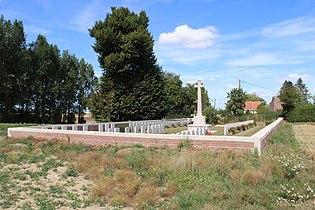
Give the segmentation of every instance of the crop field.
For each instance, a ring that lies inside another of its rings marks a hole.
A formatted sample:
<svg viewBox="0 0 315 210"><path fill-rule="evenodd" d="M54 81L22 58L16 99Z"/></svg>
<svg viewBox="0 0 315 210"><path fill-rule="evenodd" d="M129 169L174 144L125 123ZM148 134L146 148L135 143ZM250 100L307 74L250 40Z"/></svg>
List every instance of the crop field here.
<svg viewBox="0 0 315 210"><path fill-rule="evenodd" d="M294 124L293 127L296 138L300 143L302 148L307 151L315 157L315 124L303 124L299 123L301 124Z"/></svg>

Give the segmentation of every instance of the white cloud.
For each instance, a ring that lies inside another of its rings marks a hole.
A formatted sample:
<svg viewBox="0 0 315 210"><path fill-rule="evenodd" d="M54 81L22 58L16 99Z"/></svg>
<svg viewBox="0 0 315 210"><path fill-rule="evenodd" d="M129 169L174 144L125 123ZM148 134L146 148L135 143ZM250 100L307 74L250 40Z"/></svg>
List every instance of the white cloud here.
<svg viewBox="0 0 315 210"><path fill-rule="evenodd" d="M238 32L231 34L222 34L221 38L220 36L220 41L222 42L226 42L238 40L247 39L254 37L258 37L256 36L260 35L260 31L258 30L249 30L247 31Z"/></svg>
<svg viewBox="0 0 315 210"><path fill-rule="evenodd" d="M292 79L296 80L300 78L301 78L301 79L306 81L307 80L312 76L308 74L299 75L298 73L292 73L287 75L288 79Z"/></svg>
<svg viewBox="0 0 315 210"><path fill-rule="evenodd" d="M168 63L168 62L184 64L189 65L193 64L197 62L199 63L202 62L209 62L214 59L216 59L221 56L221 53L215 49L211 48L212 49L195 49L170 46L165 46L158 43L157 43L154 50L156 53L158 60L160 64Z"/></svg>
<svg viewBox="0 0 315 210"><path fill-rule="evenodd" d="M203 28L195 29L192 28L187 25L182 25L175 28L174 32L168 33L164 33L160 34L158 42L160 43L167 44L177 44L182 45L189 48L196 48L200 49L210 47L213 43L213 39L220 37L220 36L221 35L217 34L217 29L213 26L207 26Z"/></svg>
<svg viewBox="0 0 315 210"><path fill-rule="evenodd" d="M310 80L312 76L308 74L303 74L293 73L289 73L288 75L281 77L276 77L276 81L279 83L283 83L285 80L289 80L293 82L295 82L300 78L304 81L306 81Z"/></svg>
<svg viewBox="0 0 315 210"><path fill-rule="evenodd" d="M291 19L271 25L272 26L265 27L262 31L262 35L267 37L274 38L279 38L289 36L298 35L307 33L311 32L315 32L315 18L313 17L303 17L301 18L297 18Z"/></svg>
<svg viewBox="0 0 315 210"><path fill-rule="evenodd" d="M223 86L227 89L228 89L239 88L237 87L239 86L230 84L226 84Z"/></svg>
<svg viewBox="0 0 315 210"><path fill-rule="evenodd" d="M258 54L252 55L237 59L228 61L227 64L233 66L257 66L276 65L281 65L300 64L305 62L305 61L295 57L290 57L286 55L280 55L269 53L262 53Z"/></svg>
<svg viewBox="0 0 315 210"><path fill-rule="evenodd" d="M89 3L85 5L85 7L79 15L78 15L71 21L71 25L73 26L75 30L86 33L88 29L92 28L95 22L106 17L106 13L110 12L106 9L103 8L109 8L102 4L102 1L96 0L94 1Z"/></svg>

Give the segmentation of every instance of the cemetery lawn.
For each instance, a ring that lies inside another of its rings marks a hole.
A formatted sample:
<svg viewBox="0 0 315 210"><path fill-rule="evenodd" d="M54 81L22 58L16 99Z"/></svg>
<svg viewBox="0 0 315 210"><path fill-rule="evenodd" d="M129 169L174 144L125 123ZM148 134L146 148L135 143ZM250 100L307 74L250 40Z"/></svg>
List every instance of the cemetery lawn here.
<svg viewBox="0 0 315 210"><path fill-rule="evenodd" d="M166 133L164 134L175 134L182 131L188 130L187 126L179 126L175 127L165 128L164 132Z"/></svg>
<svg viewBox="0 0 315 210"><path fill-rule="evenodd" d="M297 130L307 131L309 136L315 135L315 127L299 127L296 131L296 124L284 123L274 134L267 148L261 157L246 152L242 153L236 153L228 151L215 151L204 149L194 149L189 147L189 141L185 142L185 147L175 149L165 148L143 148L140 144L132 147L113 147L89 146L58 141L50 141L30 138L20 139L5 139L0 141L0 208L23 209L75 209L88 207L95 209L102 206L109 207L132 207L136 209L282 209L313 209L315 200L314 194L315 186L315 155L306 150L309 141L313 145L313 141L305 139Z"/></svg>
<svg viewBox="0 0 315 210"><path fill-rule="evenodd" d="M266 126L258 125L254 127L246 130L239 133L235 134L235 136L251 136L259 131L265 127Z"/></svg>

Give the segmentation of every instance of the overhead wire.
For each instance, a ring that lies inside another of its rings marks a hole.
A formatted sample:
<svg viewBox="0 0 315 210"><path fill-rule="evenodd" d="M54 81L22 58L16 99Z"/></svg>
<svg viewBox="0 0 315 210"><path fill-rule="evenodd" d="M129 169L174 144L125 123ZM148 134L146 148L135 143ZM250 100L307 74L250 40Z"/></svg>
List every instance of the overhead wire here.
<svg viewBox="0 0 315 210"><path fill-rule="evenodd" d="M240 81L240 82L254 86L269 90L274 91L279 91L274 89L269 88L259 85L254 84L241 80Z"/></svg>

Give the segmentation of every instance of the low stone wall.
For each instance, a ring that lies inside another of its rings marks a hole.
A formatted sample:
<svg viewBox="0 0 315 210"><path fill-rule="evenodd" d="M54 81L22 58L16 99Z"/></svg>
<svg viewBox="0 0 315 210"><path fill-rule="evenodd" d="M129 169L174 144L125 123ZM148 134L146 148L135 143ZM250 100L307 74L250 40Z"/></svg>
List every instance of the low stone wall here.
<svg viewBox="0 0 315 210"><path fill-rule="evenodd" d="M50 129L41 129L34 127L30 127L8 128L8 136L15 138L23 138L31 136L35 138L54 139L58 139L75 143L81 143L89 145L109 145L116 146L140 144L144 146L155 146L159 147L166 146L173 148L177 146L180 142L187 139L191 141L192 146L199 148L203 147L217 149L244 150L253 151L257 150L260 155L273 132L280 124L284 119L280 118L257 133L250 137L230 136L191 136L168 134L150 134L128 133L88 131L78 130L68 130L69 126L64 126L64 130Z"/></svg>
<svg viewBox="0 0 315 210"><path fill-rule="evenodd" d="M255 148L256 147L260 155L266 146L273 133L282 123L284 119L282 118L278 118L277 120L265 127L250 137L256 142Z"/></svg>

